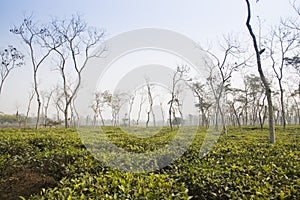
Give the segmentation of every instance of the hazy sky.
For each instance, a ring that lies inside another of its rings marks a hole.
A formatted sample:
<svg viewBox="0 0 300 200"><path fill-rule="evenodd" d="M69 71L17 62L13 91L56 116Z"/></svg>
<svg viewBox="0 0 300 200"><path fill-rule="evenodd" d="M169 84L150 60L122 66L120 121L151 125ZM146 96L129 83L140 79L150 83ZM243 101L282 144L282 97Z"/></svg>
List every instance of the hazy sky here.
<svg viewBox="0 0 300 200"><path fill-rule="evenodd" d="M32 12L37 20L41 22L47 22L53 17L67 17L77 12L81 13L88 24L106 30L106 38L109 38L120 33L136 29L150 27L168 29L181 33L204 45L210 42L216 42L221 39L223 34L237 34L241 37L245 38L249 37L245 26L246 14L246 5L244 0L135 0L95 0L91 1L63 0L53 0L49 1L33 0L1 0L0 5L1 9L0 16L1 21L0 26L0 49L4 48L11 43L25 52L25 48L21 44L20 40L9 32L10 28L21 23L24 14ZM28 93L31 87L32 79L31 67L27 61L27 65L11 73L4 86L2 95L0 97L0 111L8 113L15 113L18 104L21 112L25 112L28 99ZM293 12L288 0L262 0L257 4L252 0L253 8L253 25L257 22L255 18L258 14L264 22L264 26L267 30L271 24L275 24L279 22L281 17L293 16ZM40 77L41 84L46 84L48 80L44 77Z"/></svg>

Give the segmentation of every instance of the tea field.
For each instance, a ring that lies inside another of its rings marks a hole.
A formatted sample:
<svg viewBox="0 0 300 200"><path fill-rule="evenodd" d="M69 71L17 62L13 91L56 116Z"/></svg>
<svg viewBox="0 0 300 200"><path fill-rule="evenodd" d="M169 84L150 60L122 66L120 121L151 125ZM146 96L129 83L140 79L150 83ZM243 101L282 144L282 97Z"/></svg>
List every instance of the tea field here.
<svg viewBox="0 0 300 200"><path fill-rule="evenodd" d="M204 158L199 158L199 151L206 134L206 128L200 128L191 146L182 156L171 164L163 167L159 166L155 171L139 173L120 171L108 166L102 161L95 158L86 148L75 129L52 128L30 129L4 128L0 129L0 199L124 199L300 199L300 126L290 126L284 131L277 126L277 144L269 144L268 130L261 131L255 127L244 127L240 129L229 127L227 135L222 135L213 148ZM104 127L104 132L117 146L128 151L141 153L153 151L162 147L174 139L177 132L164 128L158 133L151 137L143 139L129 136L116 127ZM187 137L190 130L186 127Z"/></svg>

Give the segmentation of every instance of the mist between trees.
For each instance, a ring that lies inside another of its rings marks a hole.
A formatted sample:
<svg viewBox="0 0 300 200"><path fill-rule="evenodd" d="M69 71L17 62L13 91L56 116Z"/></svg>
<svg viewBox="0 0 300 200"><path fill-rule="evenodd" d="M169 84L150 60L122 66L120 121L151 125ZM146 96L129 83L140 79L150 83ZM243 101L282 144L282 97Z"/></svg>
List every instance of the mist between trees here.
<svg viewBox="0 0 300 200"><path fill-rule="evenodd" d="M213 63L209 70L208 76L203 79L189 76L190 66L183 65L173 66L174 72L170 77L170 85L163 89L152 83L150 77L146 78L143 86L133 92L120 91L116 92L107 90L95 92L89 106L90 114L86 116L79 116L76 107L77 94L80 89L83 72L89 59L96 58L101 59L109 49L104 48L97 52L92 51L105 40L105 32L101 29L89 26L79 14L64 19L54 18L46 24L39 24L37 19L27 15L19 25L14 25L10 31L21 41L27 51L22 52L11 45L1 51L1 77L0 94L5 88L5 81L8 76L13 76L15 71L24 66L24 56L29 62L25 65L31 65L33 88L28 88L27 105L23 114L19 112L20 108L16 108L16 113L12 115L1 113L0 118L1 126L33 126L37 128L43 126L76 126L77 124L93 126L171 126L211 126L211 119L215 112L219 113L221 117L214 125L221 126L224 134L227 125L240 126L254 125L261 128L272 123L285 127L290 124L300 124L300 105L299 90L300 63L299 52L300 36L299 23L300 11L295 2L291 4L299 18L294 19L282 19L278 24L271 27L264 27L259 18L251 18L251 4L246 0L248 10L247 27L250 34L246 42L231 34L225 35L219 45L211 48L201 46ZM46 74L40 74L40 68L47 68L49 64L60 81L47 88L40 89L39 79ZM193 97L188 103L185 99L186 93L190 93ZM189 109L184 109L185 106L194 108L195 112L189 113ZM257 22L258 26L252 28L253 21ZM37 111L33 116L29 115L33 110ZM38 108L32 109L33 103Z"/></svg>

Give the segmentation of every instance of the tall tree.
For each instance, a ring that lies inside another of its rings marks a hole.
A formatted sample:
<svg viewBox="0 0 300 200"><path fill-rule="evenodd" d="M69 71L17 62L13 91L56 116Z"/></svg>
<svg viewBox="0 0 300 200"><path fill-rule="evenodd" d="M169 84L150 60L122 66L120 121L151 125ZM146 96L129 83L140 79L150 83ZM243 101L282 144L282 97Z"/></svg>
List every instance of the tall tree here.
<svg viewBox="0 0 300 200"><path fill-rule="evenodd" d="M253 126L254 125L257 123L258 117L258 113L260 101L262 96L263 96L264 90L261 83L260 77L257 76L253 74L250 74L245 77L246 90L248 90L246 92L248 96L248 102L250 114L249 119L250 117L250 122Z"/></svg>
<svg viewBox="0 0 300 200"><path fill-rule="evenodd" d="M147 91L148 98L149 108L146 112L147 112L146 128L147 126L148 128L150 119L150 114L152 114L153 121L153 125L156 126L155 119L155 115L153 111L153 98L154 100L152 92L153 88L153 85L150 83L148 78L145 78Z"/></svg>
<svg viewBox="0 0 300 200"><path fill-rule="evenodd" d="M186 66L178 66L176 70L173 75L171 84L172 84L170 89L171 99L168 103L169 104L169 108L168 112L169 116L169 124L172 131L173 129L173 124L176 124L177 126L181 123L176 121L179 119L182 119L182 114L180 108L180 101L179 96L181 92L180 83L183 81L185 81L186 75L189 71L189 68ZM176 117L176 106L178 111L180 115L180 118ZM172 121L172 117L174 118L174 122Z"/></svg>
<svg viewBox="0 0 300 200"><path fill-rule="evenodd" d="M244 92L240 89L236 88L230 88L229 91L232 96L232 99L227 100L227 104L229 105L229 112L234 116L232 120L232 124L234 125L237 123L239 128L241 128L241 122L240 118L241 118L244 106L243 107L242 101L243 103L245 98L240 95L240 93Z"/></svg>
<svg viewBox="0 0 300 200"><path fill-rule="evenodd" d="M139 96L140 94L140 99L138 111L137 115L136 124L138 127L140 119L141 115L142 108L145 102L146 102L146 98L143 96L145 96L145 92L143 89L141 90Z"/></svg>
<svg viewBox="0 0 300 200"><path fill-rule="evenodd" d="M263 51L258 48L258 44L257 39L252 28L251 23L250 25L251 19L251 9L250 5L249 0L245 0L247 5L247 9L248 17L247 15L246 25L250 35L252 39L253 45L255 51L257 64L257 67L259 74L264 86L267 98L268 106L269 127L270 138L270 142L273 143L275 143L275 135L274 118L274 114L272 100L272 94L269 82L267 80L262 69L261 58L261 54L262 52Z"/></svg>
<svg viewBox="0 0 300 200"><path fill-rule="evenodd" d="M37 102L37 115L35 128L38 128L40 119L41 105L41 100L39 88L38 83L38 72L41 66L46 60L46 59L50 54L53 49L58 47L61 44L57 43L51 48L45 47L43 42L49 38L49 31L47 25L39 25L32 19L32 15L24 18L23 22L18 26L13 26L15 27L9 31L19 36L20 36L22 40L29 49L29 55L33 71L33 79L35 94Z"/></svg>
<svg viewBox="0 0 300 200"><path fill-rule="evenodd" d="M299 33L290 30L286 27L281 24L279 26L274 28L271 32L270 36L270 40L268 42L269 46L267 46L268 51L267 52L272 64L272 68L275 74L275 76L278 82L280 95L281 116L281 120L284 130L286 127L286 113L285 108L283 80L284 76L285 63L285 59L289 54L292 51L299 46L298 42L299 38Z"/></svg>
<svg viewBox="0 0 300 200"><path fill-rule="evenodd" d="M57 56L57 69L59 70L62 80L63 96L64 106L63 111L65 122L65 128L69 127L69 113L72 102L76 96L81 84L82 74L83 70L86 68L88 60L94 57L100 57L104 50L105 49L95 52L91 52L96 45L100 43L104 36L104 32L96 29L96 28L87 26L87 23L78 15L73 15L70 19L60 20L56 19L52 20L51 25L51 30L47 31L47 35L51 38L43 41L49 48L54 50ZM71 81L72 77L70 76L70 72L75 74L76 81Z"/></svg>
<svg viewBox="0 0 300 200"><path fill-rule="evenodd" d="M125 101L125 97L124 99L125 93L116 93L112 94L108 91L104 91L106 92L102 93L103 98L103 102L107 104L111 109L112 118L111 123L114 127L115 126L119 125L119 114L122 107Z"/></svg>
<svg viewBox="0 0 300 200"><path fill-rule="evenodd" d="M129 107L128 112L128 125L130 128L131 124L131 114L133 109L133 105L136 97L136 92L138 91L134 91L133 93L127 95Z"/></svg>
<svg viewBox="0 0 300 200"><path fill-rule="evenodd" d="M190 87L193 92L195 97L196 97L198 102L194 105L199 109L199 118L198 125L205 126L209 127L209 119L208 115L209 113L209 109L212 105L211 100L208 95L205 87L206 85L199 82L195 82L195 83L190 84Z"/></svg>
<svg viewBox="0 0 300 200"><path fill-rule="evenodd" d="M211 87L218 110L220 114L223 131L223 133L227 133L226 123L224 110L221 105L221 101L225 95L225 93L228 88L230 84L231 78L234 72L238 70L242 66L246 65L247 59L242 58L243 51L237 39L227 35L224 39L224 44L220 44L223 56L219 57L207 49L207 52L211 57L213 61L213 65L210 70L210 75L208 79L209 84ZM218 74L214 73L215 67L219 73ZM215 124L218 124L217 120Z"/></svg>
<svg viewBox="0 0 300 200"><path fill-rule="evenodd" d="M105 123L102 113L105 106L105 101L104 97L108 95L108 91L103 91L105 92L95 92L93 102L91 106L91 108L93 111L94 112L93 125L96 126L97 119L99 116L103 126L106 124Z"/></svg>
<svg viewBox="0 0 300 200"><path fill-rule="evenodd" d="M22 66L24 64L23 59L24 61L24 55L14 47L10 45L6 48L5 49L0 51L0 59L1 57L0 63L1 61L0 68L0 90L0 94L1 96L2 89L5 81L8 76L11 72L13 70L17 68Z"/></svg>

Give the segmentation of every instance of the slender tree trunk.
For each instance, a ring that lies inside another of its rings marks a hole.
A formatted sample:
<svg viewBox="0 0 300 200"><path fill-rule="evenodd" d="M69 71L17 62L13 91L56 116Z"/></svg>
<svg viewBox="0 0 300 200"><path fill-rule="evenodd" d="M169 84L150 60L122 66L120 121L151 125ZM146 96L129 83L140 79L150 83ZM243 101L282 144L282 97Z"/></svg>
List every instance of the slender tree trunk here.
<svg viewBox="0 0 300 200"><path fill-rule="evenodd" d="M37 102L37 116L35 128L38 129L39 125L40 117L41 104L40 95L38 89L37 76L37 72L35 69L34 74L34 86Z"/></svg>
<svg viewBox="0 0 300 200"><path fill-rule="evenodd" d="M224 113L220 105L220 98L218 101L218 107L221 117L222 126L223 134L227 134L227 130L225 118Z"/></svg>
<svg viewBox="0 0 300 200"><path fill-rule="evenodd" d="M130 104L130 107L128 113L128 125L130 128L131 124L131 115L133 103L132 101Z"/></svg>
<svg viewBox="0 0 300 200"><path fill-rule="evenodd" d="M274 118L274 114L272 100L271 91L270 86L264 75L262 68L261 61L260 51L258 48L256 37L254 33L250 24L251 16L251 10L249 0L246 0L247 6L248 15L246 23L246 25L251 36L253 41L253 45L255 50L257 62L258 71L260 75L260 77L264 85L266 92L267 100L268 104L269 124L270 141L271 143L275 143L275 135Z"/></svg>
<svg viewBox="0 0 300 200"><path fill-rule="evenodd" d="M60 120L60 110L58 105L57 104L55 105L56 111L56 118L59 123Z"/></svg>
<svg viewBox="0 0 300 200"><path fill-rule="evenodd" d="M263 128L263 120L261 114L261 112L259 112L259 117L260 129L262 132Z"/></svg>
<svg viewBox="0 0 300 200"><path fill-rule="evenodd" d="M29 114L31 106L32 101L35 93L33 91L31 95L30 93L29 100L26 113L25 120L25 126L24 124L25 128L27 126Z"/></svg>
<svg viewBox="0 0 300 200"><path fill-rule="evenodd" d="M147 115L146 126L147 128L149 126L150 116L150 111L147 111Z"/></svg>
<svg viewBox="0 0 300 200"><path fill-rule="evenodd" d="M233 110L234 115L238 124L238 127L241 128L241 125L239 117L237 112L234 106L234 101L231 105L231 106Z"/></svg>
<svg viewBox="0 0 300 200"><path fill-rule="evenodd" d="M248 98L246 93L246 98L245 111L245 121L244 125L246 125L247 127L248 123Z"/></svg>
<svg viewBox="0 0 300 200"><path fill-rule="evenodd" d="M281 107L282 117L283 129L286 130L286 115L284 105L284 91L282 85L281 80L279 81L280 93L280 97Z"/></svg>
<svg viewBox="0 0 300 200"><path fill-rule="evenodd" d="M138 114L136 122L137 127L139 124L139 122L141 114L142 108L144 101L143 95L142 94L139 106Z"/></svg>
<svg viewBox="0 0 300 200"><path fill-rule="evenodd" d="M169 123L171 130L173 130L172 119L172 108L173 104L172 106L173 102L173 101L170 102L169 113Z"/></svg>
<svg viewBox="0 0 300 200"><path fill-rule="evenodd" d="M149 111L147 111L147 116L146 127L150 126L149 125L150 118L150 114L152 114L154 126L155 126L155 116L153 110L153 99L151 91L151 86L148 79L147 81L146 79L147 87L148 96L149 106Z"/></svg>
<svg viewBox="0 0 300 200"><path fill-rule="evenodd" d="M66 106L66 110L65 108L64 112L65 124L65 128L68 128L69 126L68 119L69 121L68 116L68 110Z"/></svg>
<svg viewBox="0 0 300 200"><path fill-rule="evenodd" d="M73 97L72 104L72 108L74 115L73 114L74 119L73 124L74 122L73 126L76 127L78 124L79 126L79 120L80 120L78 112L75 106L75 101L76 95L74 99Z"/></svg>
<svg viewBox="0 0 300 200"><path fill-rule="evenodd" d="M265 122L266 114L265 101L266 97L265 95L262 101L262 105L260 109L259 106L259 99L257 103L258 105L258 111L259 111L258 113L259 117L260 129L262 132L264 123ZM263 117L262 115L263 112Z"/></svg>
<svg viewBox="0 0 300 200"><path fill-rule="evenodd" d="M162 103L160 103L160 106L162 118L162 126L164 126L164 121L165 121L164 117L164 113L162 105Z"/></svg>
<svg viewBox="0 0 300 200"><path fill-rule="evenodd" d="M153 122L153 126L156 127L155 113L153 112L153 108L152 110L152 114Z"/></svg>
<svg viewBox="0 0 300 200"><path fill-rule="evenodd" d="M99 110L99 115L103 126L105 126L105 124L103 116L101 110Z"/></svg>
<svg viewBox="0 0 300 200"><path fill-rule="evenodd" d="M93 127L95 127L96 126L97 116L98 115L94 114L93 121Z"/></svg>
<svg viewBox="0 0 300 200"><path fill-rule="evenodd" d="M201 124L203 127L206 126L207 122L207 120L204 109L203 108L202 106L201 111L201 116L202 120L201 118L202 124Z"/></svg>
<svg viewBox="0 0 300 200"><path fill-rule="evenodd" d="M297 124L297 122L300 126L300 109L298 105L297 101L294 96L293 99L295 104L296 110L296 115L297 119L295 120L295 124Z"/></svg>

